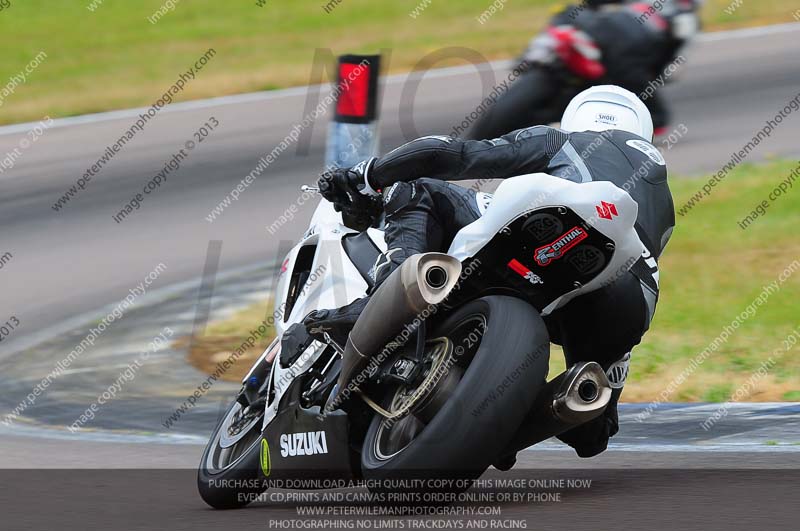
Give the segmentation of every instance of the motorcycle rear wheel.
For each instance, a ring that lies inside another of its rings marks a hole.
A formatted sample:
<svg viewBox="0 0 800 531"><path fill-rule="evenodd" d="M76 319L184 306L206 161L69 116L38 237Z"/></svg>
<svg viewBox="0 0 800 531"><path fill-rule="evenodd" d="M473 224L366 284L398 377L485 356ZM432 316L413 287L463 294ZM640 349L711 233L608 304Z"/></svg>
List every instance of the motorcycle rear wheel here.
<svg viewBox="0 0 800 531"><path fill-rule="evenodd" d="M546 379L549 359L549 336L541 317L534 308L522 300L505 296L490 296L472 301L457 309L428 335L428 340L445 337L453 344L448 372L437 384L448 388L448 396L428 400L401 419L393 422L376 413L363 442L361 464L363 473L371 490L384 492L393 490L393 481L410 478L429 480L450 480L432 490L463 491L491 465L514 435ZM384 401L390 410L398 395L396 390ZM484 325L476 343L474 331L480 328ZM440 405L435 412L430 411L437 401Z"/></svg>

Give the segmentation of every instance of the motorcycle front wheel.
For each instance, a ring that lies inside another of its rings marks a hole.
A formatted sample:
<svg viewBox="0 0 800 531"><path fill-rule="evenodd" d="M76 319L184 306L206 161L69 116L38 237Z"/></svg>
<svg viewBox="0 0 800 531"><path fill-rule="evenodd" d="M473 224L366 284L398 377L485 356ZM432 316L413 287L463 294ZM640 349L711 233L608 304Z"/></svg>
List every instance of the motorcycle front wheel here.
<svg viewBox="0 0 800 531"><path fill-rule="evenodd" d="M256 402L250 407L242 389L237 398L229 404L224 415L215 428L203 453L198 471L197 483L199 492L203 500L210 506L216 509L231 509L243 507L256 500L258 496L266 490L268 485L262 469L262 426L264 415L265 403ZM262 360L260 365L254 372L265 376L269 370L269 365Z"/></svg>

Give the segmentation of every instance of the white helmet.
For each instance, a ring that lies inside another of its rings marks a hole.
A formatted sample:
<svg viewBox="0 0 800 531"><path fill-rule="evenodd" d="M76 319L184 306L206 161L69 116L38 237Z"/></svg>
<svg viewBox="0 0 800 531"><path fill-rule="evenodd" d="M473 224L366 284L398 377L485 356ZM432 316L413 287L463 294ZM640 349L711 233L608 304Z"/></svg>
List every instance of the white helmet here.
<svg viewBox="0 0 800 531"><path fill-rule="evenodd" d="M616 129L624 130L637 135L651 142L653 138L653 122L649 111L642 101L633 93L618 86L612 85L593 86L573 98L565 111L561 121L561 129L568 132L601 131Z"/></svg>

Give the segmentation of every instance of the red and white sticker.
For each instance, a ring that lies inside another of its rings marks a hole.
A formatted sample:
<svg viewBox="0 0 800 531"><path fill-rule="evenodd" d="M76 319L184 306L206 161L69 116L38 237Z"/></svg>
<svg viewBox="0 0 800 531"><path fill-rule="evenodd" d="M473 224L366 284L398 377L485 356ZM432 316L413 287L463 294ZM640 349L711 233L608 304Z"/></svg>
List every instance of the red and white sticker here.
<svg viewBox="0 0 800 531"><path fill-rule="evenodd" d="M544 284L542 279L523 264L516 259L512 259L508 264L509 269L510 268L532 284Z"/></svg>
<svg viewBox="0 0 800 531"><path fill-rule="evenodd" d="M534 255L535 260L538 265L545 267L549 265L555 260L562 258L566 252L588 237L587 232L579 226L575 226L551 243L547 245L537 248Z"/></svg>

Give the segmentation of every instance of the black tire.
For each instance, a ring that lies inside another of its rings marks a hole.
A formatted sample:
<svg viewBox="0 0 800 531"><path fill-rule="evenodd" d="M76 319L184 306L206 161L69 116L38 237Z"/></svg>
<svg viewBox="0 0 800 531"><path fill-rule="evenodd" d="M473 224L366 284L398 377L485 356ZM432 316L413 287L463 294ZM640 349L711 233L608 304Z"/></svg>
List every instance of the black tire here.
<svg viewBox="0 0 800 531"><path fill-rule="evenodd" d="M493 139L515 130L536 125L545 125L559 120L564 109L557 108L558 82L550 71L540 68L536 68L523 74L512 83L508 89L485 113L480 116L467 133L466 138L474 140Z"/></svg>
<svg viewBox="0 0 800 531"><path fill-rule="evenodd" d="M235 400L228 408L226 413L215 428L203 453L198 471L197 483L199 492L203 500L210 506L216 509L234 509L243 507L252 502L256 497L267 489L267 478L262 474L260 461L261 451L261 434L253 441L229 467L218 471L211 470L207 465L210 452L214 451L218 434L230 411L236 404ZM255 429L260 430L261 421Z"/></svg>
<svg viewBox="0 0 800 531"><path fill-rule="evenodd" d="M464 324L479 316L485 318L486 327L469 365L447 401L408 445L398 453L380 457L376 444L384 419L376 414L365 437L361 463L364 476L379 491L392 490L380 488L393 480L409 478L454 478L471 480L480 476L497 458L514 435L546 379L549 357L549 335L539 313L525 301L505 296L489 296L468 303L446 318L428 337L457 337ZM462 487L451 489L457 491L465 490L469 483L460 482Z"/></svg>

